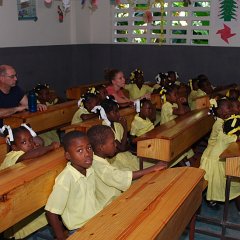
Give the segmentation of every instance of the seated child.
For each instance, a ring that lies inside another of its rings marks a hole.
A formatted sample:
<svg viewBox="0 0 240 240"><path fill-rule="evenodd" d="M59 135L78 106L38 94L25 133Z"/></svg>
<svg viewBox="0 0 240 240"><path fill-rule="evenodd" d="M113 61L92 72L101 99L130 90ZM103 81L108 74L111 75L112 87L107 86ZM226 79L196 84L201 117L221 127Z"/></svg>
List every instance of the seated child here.
<svg viewBox="0 0 240 240"><path fill-rule="evenodd" d="M104 85L100 85L96 87L96 94L98 98L100 104L104 99L106 99L106 98L108 94L106 88L106 86Z"/></svg>
<svg viewBox="0 0 240 240"><path fill-rule="evenodd" d="M116 147L116 143L114 134L111 128L107 126L101 125L97 125L90 128L87 133L94 152L93 163L93 167L95 171L96 175L96 182L97 198L103 208L123 192L127 190L130 186L133 180L139 178L144 175L154 171L158 171L163 169L164 167L161 162L151 167L142 170L136 171L121 170L118 168L113 166L108 162L107 158L114 156L117 150Z"/></svg>
<svg viewBox="0 0 240 240"><path fill-rule="evenodd" d="M154 123L153 125L154 119L153 113L154 115L154 112L156 116L156 112L154 111L154 107L150 100L143 98L140 102L140 112L137 110L138 113L135 115L134 119L131 124L131 128L130 133L131 136L140 136L153 129L154 127Z"/></svg>
<svg viewBox="0 0 240 240"><path fill-rule="evenodd" d="M188 103L191 110L194 110L196 108L195 103L195 99L197 98L198 84L198 79L196 78L191 79L189 81L189 85L191 89L191 91L188 97Z"/></svg>
<svg viewBox="0 0 240 240"><path fill-rule="evenodd" d="M37 96L37 99L38 103L45 104L47 106L54 105L58 103L63 102L59 97L57 97L54 91L50 89L48 84L38 84L34 89L35 92Z"/></svg>
<svg viewBox="0 0 240 240"><path fill-rule="evenodd" d="M203 96L212 94L213 90L212 86L209 80L207 79L209 78L200 77L203 75L199 75L198 78L198 88L197 92L196 97L201 97Z"/></svg>
<svg viewBox="0 0 240 240"><path fill-rule="evenodd" d="M232 88L231 89L227 91L226 95L229 99L233 99L240 100L240 91L238 89Z"/></svg>
<svg viewBox="0 0 240 240"><path fill-rule="evenodd" d="M174 84L178 86L180 86L181 82L179 80L179 76L177 72L175 71L168 71L167 74L168 78L168 82L166 83L170 84L168 83Z"/></svg>
<svg viewBox="0 0 240 240"><path fill-rule="evenodd" d="M167 81L168 75L167 73L158 73L156 77L155 76L156 83L153 87L154 89L154 93L159 93L161 89L161 88L165 86Z"/></svg>
<svg viewBox="0 0 240 240"><path fill-rule="evenodd" d="M95 173L92 167L93 157L93 153L92 148L87 137L84 133L77 131L73 131L66 134L63 138L63 144L65 152L65 158L69 161L63 171L57 176L53 190L49 197L45 207L47 218L54 231L55 235L57 239L65 239L68 237L64 235L64 229L59 218L60 216L64 224L71 234L86 223L91 218L101 210L96 200L95 189Z"/></svg>
<svg viewBox="0 0 240 240"><path fill-rule="evenodd" d="M162 106L161 114L161 118L160 123L163 124L171 120L172 120L178 116L183 115L188 112L189 112L189 108L183 105L182 101L179 97L178 95L177 88L175 85L171 85L162 89L161 94L164 99L164 103Z"/></svg>
<svg viewBox="0 0 240 240"><path fill-rule="evenodd" d="M223 132L223 128L222 127L225 119L229 118L232 114L232 109L230 101L227 99L219 99L211 106L210 110L210 114L212 114L213 115L215 119L210 136L208 140L208 144L201 157L201 161L200 163L203 168L204 168L204 166L207 162L208 156L209 154L215 146L217 139L218 136L220 132Z"/></svg>
<svg viewBox="0 0 240 240"><path fill-rule="evenodd" d="M79 109L76 111L72 119L71 124L80 123L83 121L94 118L98 116L98 114L96 113L91 112L92 109L97 105L98 105L98 97L93 93L87 92L86 94L82 95L82 96L78 102Z"/></svg>
<svg viewBox="0 0 240 240"><path fill-rule="evenodd" d="M125 89L129 91L129 98L134 101L134 100L139 99L145 98L150 99L151 95L152 91L153 93L153 88L149 86L144 84L144 76L143 71L139 69L136 69L130 73L130 79L131 83L125 85Z"/></svg>
<svg viewBox="0 0 240 240"><path fill-rule="evenodd" d="M0 170L4 169L24 160L36 158L42 156L47 153L59 147L59 143L55 142L48 146L44 147L45 146L40 146L36 148L35 145L34 139L32 135L30 135L34 133L31 128L31 134L28 128L22 126L11 130L10 126L6 128L8 130L3 133L7 135L7 142L11 148L11 152L7 153L6 157L0 167ZM47 221L43 212L39 211L38 213L34 213L13 226L4 233L5 237L10 237L14 236L15 239L22 239L41 228L47 225Z"/></svg>
<svg viewBox="0 0 240 240"><path fill-rule="evenodd" d="M229 101L231 102L232 108L232 114L237 115L239 115L240 113L240 101L236 99L230 99Z"/></svg>
<svg viewBox="0 0 240 240"><path fill-rule="evenodd" d="M240 116L236 118L236 116L232 116L224 121L223 127L223 131L219 131L214 148L212 148L209 154L207 159L204 160L207 162L201 163L200 167L206 171L204 178L208 181L208 185L206 199L210 202L210 206L216 206L216 201L225 202L225 188L226 184L225 167L225 159L220 159L220 154L228 147L230 143L237 141L239 137L240 133L239 128L240 130ZM238 211L240 211L240 181L236 179L232 179L229 200L236 199Z"/></svg>

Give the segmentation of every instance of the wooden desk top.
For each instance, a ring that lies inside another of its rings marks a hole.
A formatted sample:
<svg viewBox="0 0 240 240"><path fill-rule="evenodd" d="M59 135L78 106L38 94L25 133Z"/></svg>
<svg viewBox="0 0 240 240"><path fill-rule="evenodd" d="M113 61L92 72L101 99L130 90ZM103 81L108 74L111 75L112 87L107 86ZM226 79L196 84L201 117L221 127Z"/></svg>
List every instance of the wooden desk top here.
<svg viewBox="0 0 240 240"><path fill-rule="evenodd" d="M211 130L214 120L212 116L208 116L208 109L201 109L199 110L195 110L188 113L164 124L157 127L145 134L135 139L137 142L137 154L139 157L150 158L167 162L169 163L186 151L197 141Z"/></svg>
<svg viewBox="0 0 240 240"><path fill-rule="evenodd" d="M21 162L0 171L0 219L4 219L0 225L0 232L1 232L28 216L45 205L54 184L56 176L61 172L66 165L66 160L64 156L64 152L62 148L60 148L41 157Z"/></svg>
<svg viewBox="0 0 240 240"><path fill-rule="evenodd" d="M235 143L231 143L227 149L219 156L222 158L227 158L240 157L240 142L233 142Z"/></svg>
<svg viewBox="0 0 240 240"><path fill-rule="evenodd" d="M21 126L21 123L29 123L33 129L34 131L38 132L46 130L57 127L70 122L74 114L77 110L78 109L77 102L76 100L71 100L73 101L70 101L58 104L52 106L48 106L48 110L42 112L38 111L33 113L26 111L14 114L9 117L4 119L4 124L10 125L12 128Z"/></svg>
<svg viewBox="0 0 240 240"><path fill-rule="evenodd" d="M152 239L177 240L183 232L193 215L200 206L202 197L202 187L204 171L200 169L187 167L175 168L165 170L161 172L155 172L144 176L133 184L130 188L94 217L68 239L72 240L85 239L97 240L110 239L126 239L130 240L137 239Z"/></svg>

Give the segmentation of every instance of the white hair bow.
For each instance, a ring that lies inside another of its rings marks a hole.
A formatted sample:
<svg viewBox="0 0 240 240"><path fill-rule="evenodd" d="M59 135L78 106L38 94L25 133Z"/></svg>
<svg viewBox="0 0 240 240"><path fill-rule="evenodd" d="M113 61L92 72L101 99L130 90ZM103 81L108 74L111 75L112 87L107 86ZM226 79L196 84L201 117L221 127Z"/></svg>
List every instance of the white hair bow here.
<svg viewBox="0 0 240 240"><path fill-rule="evenodd" d="M100 111L100 115L101 119L105 120L105 121L107 125L107 126L111 126L111 123L108 119L105 111L103 107L99 105L97 106L96 106L90 111L96 113L97 113L97 109L98 110Z"/></svg>
<svg viewBox="0 0 240 240"><path fill-rule="evenodd" d="M7 128L8 134L6 138L6 143L10 145L12 144L10 143L14 141L12 130L10 126L8 125L4 125L1 129L1 131L2 135Z"/></svg>
<svg viewBox="0 0 240 240"><path fill-rule="evenodd" d="M28 126L28 125L24 123L20 125L24 127L25 127L30 133L32 137L36 137L37 135L35 131L33 131L33 129Z"/></svg>
<svg viewBox="0 0 240 240"><path fill-rule="evenodd" d="M141 112L140 111L140 99L138 99L134 101L134 105L137 113Z"/></svg>

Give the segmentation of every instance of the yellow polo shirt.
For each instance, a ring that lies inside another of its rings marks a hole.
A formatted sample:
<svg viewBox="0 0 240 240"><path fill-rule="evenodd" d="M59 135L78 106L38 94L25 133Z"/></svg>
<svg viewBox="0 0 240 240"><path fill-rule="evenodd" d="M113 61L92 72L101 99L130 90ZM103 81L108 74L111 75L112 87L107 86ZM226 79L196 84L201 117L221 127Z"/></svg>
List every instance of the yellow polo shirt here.
<svg viewBox="0 0 240 240"><path fill-rule="evenodd" d="M140 90L136 84L126 84L124 88L129 91L129 98L133 100L139 99L140 98L146 94L151 93L152 93L154 89L151 87L147 85L143 85L141 89Z"/></svg>
<svg viewBox="0 0 240 240"><path fill-rule="evenodd" d="M133 121L132 120L130 134L133 136L137 136L137 137L142 135L148 132L154 128L154 126L153 124L148 118L144 119L139 116L139 114L136 114Z"/></svg>
<svg viewBox="0 0 240 240"><path fill-rule="evenodd" d="M192 90L189 95L188 98L188 103L191 110L194 110L195 108L195 100L198 96L196 95L198 94L197 90Z"/></svg>
<svg viewBox="0 0 240 240"><path fill-rule="evenodd" d="M20 156L21 156L26 152L20 151L12 151L8 153L7 153L5 158L1 165L0 166L0 170L4 169L13 165L16 163Z"/></svg>
<svg viewBox="0 0 240 240"><path fill-rule="evenodd" d="M196 95L196 97L200 97L208 95L203 91L204 90L199 89L198 88Z"/></svg>
<svg viewBox="0 0 240 240"><path fill-rule="evenodd" d="M50 212L56 214L61 215L64 225L70 230L78 229L83 225L91 218L98 213L100 209L96 199L95 190L95 174L93 168L91 167L87 169L86 176L82 175L78 170L71 166L70 161L65 168L58 176L55 180L55 184L53 190L48 199L45 209Z"/></svg>
<svg viewBox="0 0 240 240"><path fill-rule="evenodd" d="M101 207L104 207L111 202L124 191L126 191L130 186L132 182L132 171L128 171L120 170L117 168L111 165L107 160L96 155L94 155L93 160L94 158L92 166L95 171L96 177L96 195Z"/></svg>
<svg viewBox="0 0 240 240"><path fill-rule="evenodd" d="M178 116L173 114L173 108L178 108L178 105L175 103L171 104L170 102L165 102L162 107L161 113L161 117L160 124L163 124L176 118Z"/></svg>
<svg viewBox="0 0 240 240"><path fill-rule="evenodd" d="M79 123L83 122L82 118L81 117L82 114L90 114L86 108L79 108L75 113L72 119L71 124Z"/></svg>

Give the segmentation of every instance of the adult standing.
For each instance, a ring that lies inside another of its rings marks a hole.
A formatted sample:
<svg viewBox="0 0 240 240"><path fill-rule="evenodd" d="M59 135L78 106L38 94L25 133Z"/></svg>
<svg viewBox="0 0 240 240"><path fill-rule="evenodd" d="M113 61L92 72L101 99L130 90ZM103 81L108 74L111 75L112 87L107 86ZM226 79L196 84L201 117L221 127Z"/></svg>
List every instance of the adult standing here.
<svg viewBox="0 0 240 240"><path fill-rule="evenodd" d="M20 112L24 110L28 109L28 99L23 90L18 86L17 85L17 77L15 69L12 66L8 65L0 65L0 126L4 125L3 124L3 118L11 115L17 112ZM46 106L42 104L38 104L38 110L42 111L47 109L47 107Z"/></svg>

